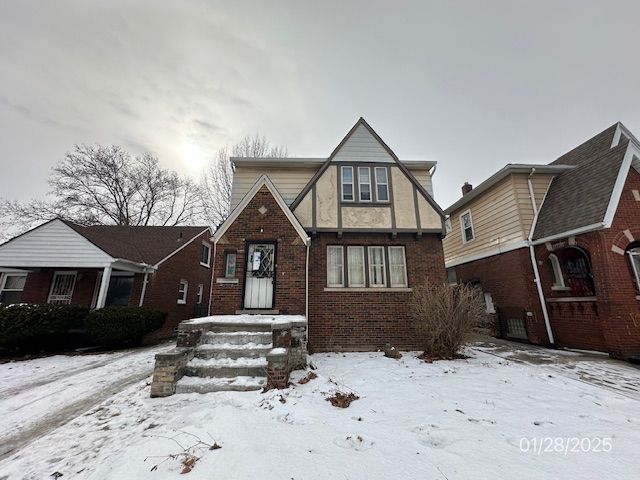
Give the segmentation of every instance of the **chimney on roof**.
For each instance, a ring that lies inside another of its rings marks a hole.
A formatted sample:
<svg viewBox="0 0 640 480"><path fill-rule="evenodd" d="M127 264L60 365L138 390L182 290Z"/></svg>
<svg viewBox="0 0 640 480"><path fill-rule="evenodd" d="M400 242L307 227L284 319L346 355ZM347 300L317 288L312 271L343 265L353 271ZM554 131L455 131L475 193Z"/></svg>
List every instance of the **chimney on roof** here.
<svg viewBox="0 0 640 480"><path fill-rule="evenodd" d="M465 182L462 187L462 192L463 196L469 193L473 190L473 186L467 182Z"/></svg>

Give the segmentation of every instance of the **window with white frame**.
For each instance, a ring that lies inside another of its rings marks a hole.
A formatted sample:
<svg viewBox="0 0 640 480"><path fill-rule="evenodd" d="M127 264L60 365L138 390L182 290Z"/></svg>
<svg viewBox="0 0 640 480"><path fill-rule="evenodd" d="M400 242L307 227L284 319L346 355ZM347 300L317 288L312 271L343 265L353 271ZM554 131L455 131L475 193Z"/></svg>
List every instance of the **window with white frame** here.
<svg viewBox="0 0 640 480"><path fill-rule="evenodd" d="M630 261L636 284L638 290L640 293L640 247L633 247L635 248L630 248L627 252Z"/></svg>
<svg viewBox="0 0 640 480"><path fill-rule="evenodd" d="M236 252L227 252L225 258L225 278L234 278L236 275Z"/></svg>
<svg viewBox="0 0 640 480"><path fill-rule="evenodd" d="M198 284L197 289L197 303L198 305L202 304L203 297L204 285L202 284Z"/></svg>
<svg viewBox="0 0 640 480"><path fill-rule="evenodd" d="M56 271L53 277L47 303L52 304L70 304L72 299L74 289L76 280L77 272L73 271Z"/></svg>
<svg viewBox="0 0 640 480"><path fill-rule="evenodd" d="M362 202L369 202L372 200L371 193L371 173L369 167L358 167L358 178L359 200Z"/></svg>
<svg viewBox="0 0 640 480"><path fill-rule="evenodd" d="M202 242L201 257L200 264L203 266L210 267L211 251L211 246L210 244L206 242Z"/></svg>
<svg viewBox="0 0 640 480"><path fill-rule="evenodd" d="M388 171L386 167L375 167L376 197L376 202L389 202Z"/></svg>
<svg viewBox="0 0 640 480"><path fill-rule="evenodd" d="M486 309L486 313L491 314L497 313L496 312L495 307L493 302L492 295L490 292L484 292L484 298Z"/></svg>
<svg viewBox="0 0 640 480"><path fill-rule="evenodd" d="M354 201L354 189L353 166L341 166L341 179L342 197L342 201L350 202Z"/></svg>
<svg viewBox="0 0 640 480"><path fill-rule="evenodd" d="M471 212L472 211L468 210L460 215L460 223L462 232L462 236L463 244L474 240L475 236L472 219Z"/></svg>
<svg viewBox="0 0 640 480"><path fill-rule="evenodd" d="M548 258L548 266L553 278L552 289L555 290L561 290L568 289L565 285L564 279L559 259L558 259L557 255L552 253Z"/></svg>
<svg viewBox="0 0 640 480"><path fill-rule="evenodd" d="M348 277L348 287L365 287L366 285L365 267L364 248L363 246L348 246L347 249Z"/></svg>
<svg viewBox="0 0 640 480"><path fill-rule="evenodd" d="M344 269L343 246L327 246L327 287L344 287Z"/></svg>
<svg viewBox="0 0 640 480"><path fill-rule="evenodd" d="M369 285L372 287L386 287L386 265L384 247L380 246L369 246L368 249L369 275Z"/></svg>
<svg viewBox="0 0 640 480"><path fill-rule="evenodd" d="M183 279L184 280L180 280L178 294L177 304L186 304L187 302L188 285L188 281Z"/></svg>
<svg viewBox="0 0 640 480"><path fill-rule="evenodd" d="M403 287L407 287L407 276L405 254L405 250L404 246L388 246L389 262L390 284L391 288Z"/></svg>
<svg viewBox="0 0 640 480"><path fill-rule="evenodd" d="M445 219L445 235L451 233L452 229L451 219L450 218L446 218L448 219Z"/></svg>
<svg viewBox="0 0 640 480"><path fill-rule="evenodd" d="M7 273L0 276L0 304L13 304L20 303L26 280L27 274L13 274Z"/></svg>

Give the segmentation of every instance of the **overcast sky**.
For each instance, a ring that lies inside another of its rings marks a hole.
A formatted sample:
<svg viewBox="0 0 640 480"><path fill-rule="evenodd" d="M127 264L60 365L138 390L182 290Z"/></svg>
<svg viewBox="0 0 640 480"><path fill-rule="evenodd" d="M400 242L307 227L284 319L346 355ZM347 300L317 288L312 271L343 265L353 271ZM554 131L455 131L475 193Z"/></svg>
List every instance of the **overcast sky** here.
<svg viewBox="0 0 640 480"><path fill-rule="evenodd" d="M619 120L640 135L640 2L544 1L349 2L257 1L52 1L0 0L0 196L21 200L45 193L48 169L76 143L122 144L134 153L155 152L164 165L195 176L217 148L256 131L298 156L327 156L357 119L362 115L401 158L437 160L438 166L434 181L436 199L444 208L457 199L464 180L477 184L507 163L548 161Z"/></svg>

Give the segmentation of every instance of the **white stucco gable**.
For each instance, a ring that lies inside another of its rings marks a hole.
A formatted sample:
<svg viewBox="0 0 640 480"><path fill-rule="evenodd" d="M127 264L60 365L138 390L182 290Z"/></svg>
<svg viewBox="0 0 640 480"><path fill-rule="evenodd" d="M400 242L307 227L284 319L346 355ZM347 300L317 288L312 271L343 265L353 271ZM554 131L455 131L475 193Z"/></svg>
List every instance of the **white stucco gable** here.
<svg viewBox="0 0 640 480"><path fill-rule="evenodd" d="M28 268L49 267L55 268L73 266L79 268L101 268L113 262L114 258L93 244L59 219L54 219L27 232L15 238L0 246L0 267Z"/></svg>

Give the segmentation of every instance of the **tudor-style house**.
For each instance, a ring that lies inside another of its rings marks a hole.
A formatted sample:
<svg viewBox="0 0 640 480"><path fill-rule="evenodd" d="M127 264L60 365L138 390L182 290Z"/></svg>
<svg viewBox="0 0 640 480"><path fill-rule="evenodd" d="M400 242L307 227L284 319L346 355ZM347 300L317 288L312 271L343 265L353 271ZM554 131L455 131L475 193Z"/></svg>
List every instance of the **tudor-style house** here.
<svg viewBox="0 0 640 480"><path fill-rule="evenodd" d="M445 274L442 244L444 214L433 199L431 178L436 162L420 160L400 160L362 117L327 158L232 158L235 169L232 192L232 212L214 234L214 276L212 292L212 314L262 313L307 315L309 349L314 350L366 350L378 348L389 342L404 348L417 347L408 304L413 288L432 282L445 282Z"/></svg>
<svg viewBox="0 0 640 480"><path fill-rule="evenodd" d="M448 233L444 241L445 257L449 281L476 283L484 290L488 312L497 311L503 335L540 344L604 351L615 357L632 358L640 354L640 143L621 123L617 123L548 164L509 164L475 188L465 183L462 198L446 209Z"/></svg>
<svg viewBox="0 0 640 480"><path fill-rule="evenodd" d="M180 321L207 314L210 296L212 246L210 239L212 233L209 227L201 226L84 226L60 219L53 219L0 245L0 304L23 303L75 304L98 308L121 305L155 308L168 312L165 326L153 336L168 336Z"/></svg>

